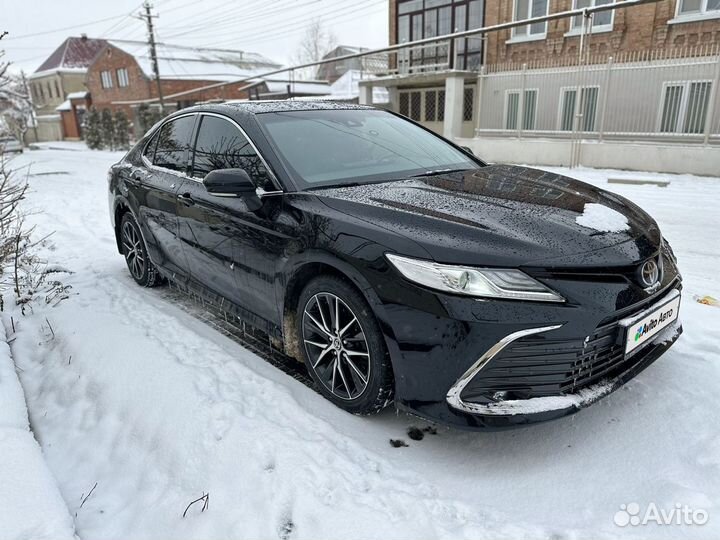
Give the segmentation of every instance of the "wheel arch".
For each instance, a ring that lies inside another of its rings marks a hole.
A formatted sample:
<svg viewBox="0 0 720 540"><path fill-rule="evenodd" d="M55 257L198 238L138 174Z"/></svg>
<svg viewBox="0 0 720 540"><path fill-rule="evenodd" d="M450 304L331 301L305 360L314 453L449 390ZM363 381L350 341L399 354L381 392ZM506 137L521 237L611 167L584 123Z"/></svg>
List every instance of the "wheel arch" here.
<svg viewBox="0 0 720 540"><path fill-rule="evenodd" d="M368 302L379 325L392 361L393 352L396 347L393 334L388 324L384 324L384 308L372 286L359 270L352 265L330 254L322 252L316 253L305 253L286 267L290 269L286 274L288 278L281 293L283 342L286 354L302 361L302 353L297 339L296 312L300 295L307 284L312 279L320 275L329 275L334 276L342 280L359 292L362 297Z"/></svg>
<svg viewBox="0 0 720 540"><path fill-rule="evenodd" d="M129 206L124 200L118 200L115 205L113 211L113 227L116 241L116 245L118 252L122 254L122 245L120 231L121 224L124 214L132 211Z"/></svg>

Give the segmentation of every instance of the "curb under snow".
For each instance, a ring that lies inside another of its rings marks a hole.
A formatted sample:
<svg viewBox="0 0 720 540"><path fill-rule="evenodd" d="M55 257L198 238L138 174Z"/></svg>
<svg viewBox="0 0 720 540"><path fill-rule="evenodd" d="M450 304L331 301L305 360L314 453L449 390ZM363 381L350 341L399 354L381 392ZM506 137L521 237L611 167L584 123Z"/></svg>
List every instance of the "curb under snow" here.
<svg viewBox="0 0 720 540"><path fill-rule="evenodd" d="M5 540L24 539L49 539L56 540L75 539L74 524L56 483L45 462L41 450L30 429L27 408L23 391L16 373L10 347L7 342L5 327L0 323L0 455L2 461L0 467L0 537Z"/></svg>

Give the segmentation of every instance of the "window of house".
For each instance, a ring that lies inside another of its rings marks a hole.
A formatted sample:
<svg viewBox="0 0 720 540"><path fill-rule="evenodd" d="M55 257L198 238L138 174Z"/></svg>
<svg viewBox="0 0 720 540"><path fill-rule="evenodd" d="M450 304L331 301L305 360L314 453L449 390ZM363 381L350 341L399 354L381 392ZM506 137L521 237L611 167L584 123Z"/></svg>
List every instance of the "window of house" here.
<svg viewBox="0 0 720 540"><path fill-rule="evenodd" d="M119 87L125 87L129 86L129 79L128 72L126 68L121 68L116 70L116 73Z"/></svg>
<svg viewBox="0 0 720 540"><path fill-rule="evenodd" d="M595 131L595 125L599 87L586 87L580 92L582 121L580 128L582 131L589 132ZM563 131L573 131L574 123L577 95L577 90L573 88L562 90L561 98L560 121L560 129Z"/></svg>
<svg viewBox="0 0 720 540"><path fill-rule="evenodd" d="M37 87L39 91L40 99L43 100L44 100L44 91L43 86L42 84L38 84Z"/></svg>
<svg viewBox="0 0 720 540"><path fill-rule="evenodd" d="M682 81L678 82L666 83L663 89L663 96L661 104L659 131L665 133L677 133L698 134L704 132L707 113L712 84L710 81Z"/></svg>
<svg viewBox="0 0 720 540"><path fill-rule="evenodd" d="M548 14L549 0L514 0L513 20L518 21ZM513 28L513 37L520 39L543 39L547 31L547 22L540 22L529 25Z"/></svg>
<svg viewBox="0 0 720 540"><path fill-rule="evenodd" d="M716 14L720 15L720 0L678 0L677 14L680 16L689 15L701 15L706 14L711 15Z"/></svg>
<svg viewBox="0 0 720 540"><path fill-rule="evenodd" d="M399 95L399 113L404 116L409 117L409 93L405 92L401 92Z"/></svg>
<svg viewBox="0 0 720 540"><path fill-rule="evenodd" d="M52 91L52 87L49 81L46 84L47 89L47 93L48 99L52 99L53 95Z"/></svg>
<svg viewBox="0 0 720 540"><path fill-rule="evenodd" d="M444 122L445 98L445 89L425 89L415 91L406 90L399 93L399 113L412 119L419 122Z"/></svg>
<svg viewBox="0 0 720 540"><path fill-rule="evenodd" d="M153 162L154 165L175 171L184 172L187 170L188 158L188 154L190 147L190 141L195 119L194 115L181 117L167 123L162 127L158 137L158 140Z"/></svg>
<svg viewBox="0 0 720 540"><path fill-rule="evenodd" d="M112 88L113 86L112 75L110 71L102 71L101 74L101 86L106 89L108 88Z"/></svg>
<svg viewBox="0 0 720 540"><path fill-rule="evenodd" d="M192 171L194 177L203 178L210 172L217 169L236 168L244 169L256 184L256 186L267 190L275 190L269 174L263 162L249 141L237 127L227 120L212 116L202 116L194 151Z"/></svg>
<svg viewBox="0 0 720 540"><path fill-rule="evenodd" d="M437 91L425 91L425 121L430 122L435 122L437 119Z"/></svg>
<svg viewBox="0 0 720 540"><path fill-rule="evenodd" d="M417 121L421 121L421 92L417 91L412 91L414 92L410 92L410 113L409 117L413 120Z"/></svg>
<svg viewBox="0 0 720 540"><path fill-rule="evenodd" d="M58 81L56 80L55 79L54 83L56 95L58 98L62 97Z"/></svg>
<svg viewBox="0 0 720 540"><path fill-rule="evenodd" d="M484 0L397 0L397 43L404 43L430 37L446 35L453 32L482 27L484 22ZM440 44L398 51L398 67L402 69L417 66L426 66L426 70L447 65L450 50L447 42ZM476 69L482 63L482 38L461 38L455 41L455 66L459 69Z"/></svg>
<svg viewBox="0 0 720 540"><path fill-rule="evenodd" d="M520 111L520 100L521 90L509 90L506 95L505 114L505 128L511 130L515 130L519 129ZM534 130L535 128L537 105L537 99L538 89L526 89L524 95L524 100L522 118L522 130Z"/></svg>
<svg viewBox="0 0 720 540"><path fill-rule="evenodd" d="M472 121L473 117L474 103L474 88L465 88L463 94L463 116L462 114L463 121Z"/></svg>
<svg viewBox="0 0 720 540"><path fill-rule="evenodd" d="M599 31L612 30L613 24L613 18L614 10L607 10L609 11L597 12L592 15L592 31ZM573 5L573 9L580 9L609 4L613 3L616 0L574 0ZM578 32L582 30L583 20L583 16L577 16L572 18L571 23L571 30Z"/></svg>

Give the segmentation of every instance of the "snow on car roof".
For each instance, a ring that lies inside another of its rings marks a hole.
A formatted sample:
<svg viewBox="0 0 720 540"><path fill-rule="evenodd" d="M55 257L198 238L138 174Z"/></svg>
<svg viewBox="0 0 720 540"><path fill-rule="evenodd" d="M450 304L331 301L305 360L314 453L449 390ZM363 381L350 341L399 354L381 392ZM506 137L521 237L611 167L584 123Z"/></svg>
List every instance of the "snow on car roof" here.
<svg viewBox="0 0 720 540"><path fill-rule="evenodd" d="M331 110L354 109L371 109L372 107L361 105L328 101L324 100L320 101L304 100L300 101L282 100L276 101L236 101L220 104L219 107L232 107L237 110L253 114L259 114L275 112L285 112L305 110Z"/></svg>

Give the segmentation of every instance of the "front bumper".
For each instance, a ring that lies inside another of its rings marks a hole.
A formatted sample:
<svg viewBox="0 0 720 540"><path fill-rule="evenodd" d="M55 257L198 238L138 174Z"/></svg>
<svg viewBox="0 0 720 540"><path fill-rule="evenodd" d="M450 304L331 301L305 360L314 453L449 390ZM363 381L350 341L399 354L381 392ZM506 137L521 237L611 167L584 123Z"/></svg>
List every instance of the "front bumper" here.
<svg viewBox="0 0 720 540"><path fill-rule="evenodd" d="M569 299L565 304L477 300L440 294L408 284L383 290L382 282L379 288L383 314L380 318L392 360L396 379L396 407L431 420L468 429L501 429L559 418L574 413L609 394L648 366L668 349L683 332L679 322L629 357L620 354L619 321L643 311L673 290L681 288L681 278L674 267L667 272L659 290L652 293L642 292L626 281L605 278L545 280L547 284ZM491 376L479 384L475 378L486 363ZM494 383L504 392L491 392Z"/></svg>

